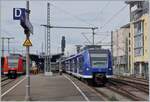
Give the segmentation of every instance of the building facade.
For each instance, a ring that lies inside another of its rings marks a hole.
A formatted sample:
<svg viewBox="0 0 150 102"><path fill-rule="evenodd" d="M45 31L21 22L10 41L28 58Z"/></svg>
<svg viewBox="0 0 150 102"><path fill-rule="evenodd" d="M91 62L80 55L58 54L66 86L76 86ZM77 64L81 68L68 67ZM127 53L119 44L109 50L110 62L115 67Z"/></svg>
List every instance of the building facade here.
<svg viewBox="0 0 150 102"><path fill-rule="evenodd" d="M130 30L130 25L128 24L121 27L121 28L117 30L112 32L112 44L113 42L112 46L113 44L112 48L113 58L113 62L114 74L119 75L129 75L128 62L128 37Z"/></svg>
<svg viewBox="0 0 150 102"><path fill-rule="evenodd" d="M130 68L130 74L136 77L141 77L147 79L148 79L148 69L150 66L148 63L149 63L150 57L150 51L149 42L150 38L149 25L149 2L147 1L127 1L126 3L129 5L130 9L130 32L128 40L128 68Z"/></svg>

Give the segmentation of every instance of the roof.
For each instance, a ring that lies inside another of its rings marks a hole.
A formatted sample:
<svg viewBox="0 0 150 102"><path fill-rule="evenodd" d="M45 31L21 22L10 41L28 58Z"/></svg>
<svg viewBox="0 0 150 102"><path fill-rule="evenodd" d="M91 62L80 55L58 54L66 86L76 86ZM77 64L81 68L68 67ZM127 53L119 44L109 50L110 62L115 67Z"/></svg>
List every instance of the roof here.
<svg viewBox="0 0 150 102"><path fill-rule="evenodd" d="M81 55L81 54L86 50L82 51L79 53L75 54L72 56L70 56L64 60L69 60L76 57Z"/></svg>
<svg viewBox="0 0 150 102"><path fill-rule="evenodd" d="M130 28L130 23L127 24L122 26L121 28Z"/></svg>
<svg viewBox="0 0 150 102"><path fill-rule="evenodd" d="M138 2L138 0L136 1L127 0L127 1L125 1L126 4L134 4L135 2ZM140 0L139 0L140 1Z"/></svg>

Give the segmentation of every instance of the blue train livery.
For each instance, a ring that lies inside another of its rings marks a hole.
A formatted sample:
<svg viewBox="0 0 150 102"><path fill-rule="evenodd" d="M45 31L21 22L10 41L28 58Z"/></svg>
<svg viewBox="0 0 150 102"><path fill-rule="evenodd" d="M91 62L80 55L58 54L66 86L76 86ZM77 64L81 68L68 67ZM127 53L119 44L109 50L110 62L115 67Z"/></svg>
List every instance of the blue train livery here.
<svg viewBox="0 0 150 102"><path fill-rule="evenodd" d="M81 78L92 81L92 82L96 83L100 83L105 84L108 77L111 77L113 73L112 67L112 63L111 52L107 49L84 49L84 50L77 54L73 55L66 59L62 61L63 67L65 71L66 72L75 76Z"/></svg>

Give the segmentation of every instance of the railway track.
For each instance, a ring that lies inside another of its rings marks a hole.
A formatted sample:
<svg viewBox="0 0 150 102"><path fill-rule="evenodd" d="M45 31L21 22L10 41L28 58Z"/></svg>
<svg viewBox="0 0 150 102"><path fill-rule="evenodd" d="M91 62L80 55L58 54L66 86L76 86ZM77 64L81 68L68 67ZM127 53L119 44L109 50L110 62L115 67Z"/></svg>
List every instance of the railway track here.
<svg viewBox="0 0 150 102"><path fill-rule="evenodd" d="M8 84L12 82L13 80L8 78L7 76L1 76L1 87L3 87Z"/></svg>
<svg viewBox="0 0 150 102"><path fill-rule="evenodd" d="M72 77L73 81L80 83L80 85L85 86L84 87L84 88L92 90L92 92L98 95L98 97L99 97L104 101L117 101L121 100L122 102L122 99L120 99L117 97L116 96L117 93L114 91L112 93L112 90L108 89L106 88L108 87L103 86L105 87L94 86L88 83L87 81L83 80L82 81L78 78L68 75L71 77ZM125 97L120 95L118 96L124 97L124 101L130 101L132 100L127 98L129 97ZM110 90L111 91L111 95L110 92ZM82 86L78 86L80 87Z"/></svg>
<svg viewBox="0 0 150 102"><path fill-rule="evenodd" d="M24 77L22 76L20 76L15 79L10 79L8 78L2 81L1 79L1 94L3 94L4 93L12 87Z"/></svg>
<svg viewBox="0 0 150 102"><path fill-rule="evenodd" d="M2 74L1 78L1 82L2 82L8 79L8 77L7 76L3 76Z"/></svg>
<svg viewBox="0 0 150 102"><path fill-rule="evenodd" d="M108 81L108 85L107 83L106 86L107 88L123 95L130 98L131 99L135 101L147 101L147 98L142 96L146 96L147 95L148 97L148 93L144 91L146 90L144 89L143 91L142 89L141 91L142 87L140 89L139 85L138 87L135 87L135 85L123 82L124 81L118 81L113 79L112 81L112 79ZM142 94L143 95L138 95L138 94Z"/></svg>
<svg viewBox="0 0 150 102"><path fill-rule="evenodd" d="M139 82L139 83L136 81L127 80L126 78L126 80L122 79L111 78L111 81L113 81L121 84L128 85L135 88L139 89L139 90L144 92L148 94L149 94L149 87L148 83L143 83Z"/></svg>
<svg viewBox="0 0 150 102"><path fill-rule="evenodd" d="M2 81L0 82L2 82L9 79L10 78L4 78L0 80Z"/></svg>
<svg viewBox="0 0 150 102"><path fill-rule="evenodd" d="M129 77L129 79L138 81L148 83L149 81L145 79L139 78ZM127 77L126 79L128 79Z"/></svg>
<svg viewBox="0 0 150 102"><path fill-rule="evenodd" d="M1 87L3 87L13 82L15 80L13 79L5 79L7 80L3 80L1 83Z"/></svg>
<svg viewBox="0 0 150 102"><path fill-rule="evenodd" d="M109 80L108 80L107 84L104 86L103 87L99 86L94 86L90 85L85 81L78 80L80 82L78 83L84 84L84 87L86 87L90 89L91 90L92 90L97 94L99 94L97 95L103 99L101 100L108 101L147 101L148 99L148 92L146 91L147 92L143 91L146 90L148 89L147 88L143 90L142 91L142 87L140 86L135 87L135 84L131 83L129 84L128 82L128 85L126 81L126 83L124 82L116 81L115 79L111 80L113 79ZM74 80L77 80L76 77ZM141 91L140 89L141 87Z"/></svg>
<svg viewBox="0 0 150 102"><path fill-rule="evenodd" d="M115 77L115 78L128 81L133 82L140 84L143 84L148 85L149 81L145 79L132 77L125 77L121 76L119 77Z"/></svg>

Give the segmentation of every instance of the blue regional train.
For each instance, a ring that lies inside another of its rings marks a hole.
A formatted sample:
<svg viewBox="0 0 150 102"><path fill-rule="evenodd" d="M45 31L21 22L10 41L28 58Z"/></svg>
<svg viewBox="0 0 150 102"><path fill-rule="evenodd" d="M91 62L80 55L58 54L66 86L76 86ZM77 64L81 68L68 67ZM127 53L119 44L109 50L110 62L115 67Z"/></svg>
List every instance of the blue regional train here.
<svg viewBox="0 0 150 102"><path fill-rule="evenodd" d="M111 52L107 49L99 49L93 48L95 49L85 49L81 51L81 52L71 56L62 61L62 64L65 71L66 72L80 78L85 79L89 82L91 82L97 85L98 84L104 85L106 83L107 77L111 77L113 73L112 67L112 63Z"/></svg>

